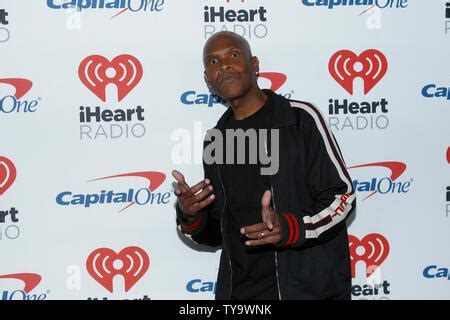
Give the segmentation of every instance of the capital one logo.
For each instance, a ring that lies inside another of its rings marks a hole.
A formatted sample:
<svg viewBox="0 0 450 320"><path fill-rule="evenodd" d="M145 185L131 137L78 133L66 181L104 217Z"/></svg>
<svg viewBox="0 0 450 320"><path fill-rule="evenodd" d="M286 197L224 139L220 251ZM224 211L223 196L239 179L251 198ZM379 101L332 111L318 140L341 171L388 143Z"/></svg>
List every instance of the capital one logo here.
<svg viewBox="0 0 450 320"><path fill-rule="evenodd" d="M4 194L9 188L12 185L16 178L16 173L17 175L16 169L12 161L5 157L1 156L0 157L0 196Z"/></svg>
<svg viewBox="0 0 450 320"><path fill-rule="evenodd" d="M150 260L148 254L142 249L136 246L129 246L117 253L111 249L107 248L100 248L93 251L88 257L86 263L87 270L91 277L111 293L113 293L113 278L117 275L123 276L125 285L125 292L128 292L143 276L147 271L150 264Z"/></svg>
<svg viewBox="0 0 450 320"><path fill-rule="evenodd" d="M380 168L389 172L387 176L381 177L375 177L368 179L353 179L353 186L357 192L363 193L364 192L370 192L362 201L367 199L378 193L383 194L405 193L409 192L411 184L414 180L406 181L402 181L398 180L406 170L407 166L406 163L394 161L386 161L384 162L378 162L359 165L348 167L349 170L360 168Z"/></svg>
<svg viewBox="0 0 450 320"><path fill-rule="evenodd" d="M63 191L56 196L56 202L61 206L81 205L87 208L96 205L126 203L126 206L122 208L119 213L136 204L140 205L153 204L167 204L171 195L171 192L159 193L154 191L159 188L165 180L166 176L164 173L151 171L145 171L143 172L134 172L103 177L87 181L92 182L113 179L131 177L136 177L143 178L149 182L147 187L138 189L130 188L126 191L118 192L111 190L107 191L103 190L93 193L74 193L71 191Z"/></svg>
<svg viewBox="0 0 450 320"><path fill-rule="evenodd" d="M385 260L389 254L390 248L389 243L385 237L380 234L373 233L368 235L367 235L361 240L352 235L348 235L351 261L352 278L355 278L356 265L358 261L362 261L365 263L366 271L366 276L368 279Z"/></svg>
<svg viewBox="0 0 450 320"><path fill-rule="evenodd" d="M355 78L361 78L364 83L364 95L368 94L384 76L386 74L388 67L388 63L384 54L377 50L373 49L370 49L363 52L358 56L353 52L349 50L341 50L337 52L330 58L328 67L331 75L339 85L341 85L349 94L353 95L353 82Z"/></svg>
<svg viewBox="0 0 450 320"><path fill-rule="evenodd" d="M116 85L118 94L118 100L119 102L127 96L136 86L140 81L143 75L143 69L141 64L138 59L131 55L127 54L123 54L116 57L111 61L100 55L92 55L85 58L79 65L78 74L81 81L84 85L102 101L106 103L106 86L111 83Z"/></svg>
<svg viewBox="0 0 450 320"><path fill-rule="evenodd" d="M52 9L57 10L61 10L74 9L78 12L89 10L107 10L122 9L120 11L110 18L110 20L125 12L158 12L163 10L164 0L133 0L109 1L107 2L103 0L99 1L95 0L47 0L47 6Z"/></svg>

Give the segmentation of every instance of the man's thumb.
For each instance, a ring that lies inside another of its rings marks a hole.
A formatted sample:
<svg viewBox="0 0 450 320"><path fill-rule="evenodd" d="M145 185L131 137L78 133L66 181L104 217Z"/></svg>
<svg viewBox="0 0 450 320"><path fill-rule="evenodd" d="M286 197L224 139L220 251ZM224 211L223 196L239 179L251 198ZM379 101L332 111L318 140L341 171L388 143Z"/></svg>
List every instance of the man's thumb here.
<svg viewBox="0 0 450 320"><path fill-rule="evenodd" d="M267 189L263 195L261 205L262 203L262 218L264 223L266 223L268 229L271 230L273 229L273 220L272 222L273 217L271 215L270 202L271 204L271 191Z"/></svg>
<svg viewBox="0 0 450 320"><path fill-rule="evenodd" d="M183 174L176 170L172 170L172 176L176 179L178 183L185 183L185 179Z"/></svg>
<svg viewBox="0 0 450 320"><path fill-rule="evenodd" d="M262 198L262 203L261 201L262 206L262 210L268 209L270 207L271 197L271 192L270 190L266 190L263 195Z"/></svg>

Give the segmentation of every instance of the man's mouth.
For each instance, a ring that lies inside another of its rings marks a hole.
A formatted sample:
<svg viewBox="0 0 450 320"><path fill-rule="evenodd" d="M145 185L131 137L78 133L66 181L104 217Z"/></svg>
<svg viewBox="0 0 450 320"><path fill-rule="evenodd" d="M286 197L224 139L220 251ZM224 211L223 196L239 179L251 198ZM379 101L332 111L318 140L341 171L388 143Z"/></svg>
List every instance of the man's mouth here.
<svg viewBox="0 0 450 320"><path fill-rule="evenodd" d="M220 76L219 76L218 80L220 84L229 84L236 80L238 78L237 75L231 74L225 74Z"/></svg>

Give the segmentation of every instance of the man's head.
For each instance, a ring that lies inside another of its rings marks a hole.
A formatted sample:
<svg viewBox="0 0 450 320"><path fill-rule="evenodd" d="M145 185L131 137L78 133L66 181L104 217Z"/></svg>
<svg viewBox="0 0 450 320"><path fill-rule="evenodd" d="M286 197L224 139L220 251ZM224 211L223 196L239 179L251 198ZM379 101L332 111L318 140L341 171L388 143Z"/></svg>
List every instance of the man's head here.
<svg viewBox="0 0 450 320"><path fill-rule="evenodd" d="M257 89L257 77L256 73L259 72L259 62L257 58L252 56L251 50L247 41L236 33L225 31L213 34L207 41L204 46L203 53L203 60L205 69L204 74L205 80L211 91L228 101L244 96L252 90Z"/></svg>

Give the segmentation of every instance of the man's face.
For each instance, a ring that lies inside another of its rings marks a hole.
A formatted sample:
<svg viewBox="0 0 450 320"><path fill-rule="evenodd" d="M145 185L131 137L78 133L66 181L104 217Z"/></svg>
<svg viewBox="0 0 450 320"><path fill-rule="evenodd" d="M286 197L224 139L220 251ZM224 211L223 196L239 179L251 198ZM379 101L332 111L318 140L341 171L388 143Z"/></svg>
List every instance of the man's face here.
<svg viewBox="0 0 450 320"><path fill-rule="evenodd" d="M203 54L205 70L204 74L205 80L210 86L212 92L227 100L235 99L244 95L251 90L254 85L256 86L256 80L255 73L259 68L257 57L250 57L250 52L242 42L232 36L227 35L223 35L215 38L205 45Z"/></svg>

